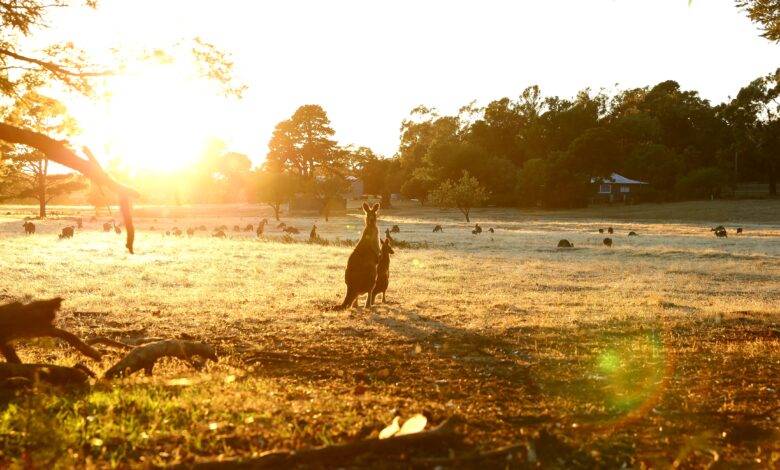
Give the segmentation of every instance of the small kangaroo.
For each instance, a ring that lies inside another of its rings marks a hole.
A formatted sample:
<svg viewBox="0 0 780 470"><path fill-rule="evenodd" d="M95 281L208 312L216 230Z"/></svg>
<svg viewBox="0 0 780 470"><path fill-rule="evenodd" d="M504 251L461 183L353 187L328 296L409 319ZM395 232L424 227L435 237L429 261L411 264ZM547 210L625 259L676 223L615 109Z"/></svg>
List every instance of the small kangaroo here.
<svg viewBox="0 0 780 470"><path fill-rule="evenodd" d="M376 282L372 294L372 303L375 303L376 296L380 293L382 294L382 303L385 303L385 294L389 284L390 268L390 255L394 253L389 239L385 239L382 243L380 256L377 268Z"/></svg>
<svg viewBox="0 0 780 470"><path fill-rule="evenodd" d="M309 239L310 241L314 241L318 239L319 238L317 234L317 228L316 224L314 224L310 232L310 236Z"/></svg>
<svg viewBox="0 0 780 470"><path fill-rule="evenodd" d="M72 238L74 234L74 227L70 226L69 226L62 228L61 233L62 234L58 235L59 239L61 239Z"/></svg>
<svg viewBox="0 0 780 470"><path fill-rule="evenodd" d="M377 266L380 255L380 249L379 230L377 224L377 215L380 205L375 203L372 207L364 202L362 207L365 213L365 226L360 239L349 257L347 267L345 271L345 282L347 286L347 292L343 303L335 309L342 310L357 304L358 297L363 294L369 294L366 303L366 309L372 305L372 296L377 277Z"/></svg>
<svg viewBox="0 0 780 470"><path fill-rule="evenodd" d="M443 232L443 229L441 225L436 225L433 230L433 233L439 232Z"/></svg>
<svg viewBox="0 0 780 470"><path fill-rule="evenodd" d="M34 223L27 221L23 224L23 226L26 235L30 235L35 234L35 232L36 228Z"/></svg>
<svg viewBox="0 0 780 470"><path fill-rule="evenodd" d="M256 235L257 237L261 237L264 233L264 228L267 223L267 219L263 219L258 225L256 231Z"/></svg>

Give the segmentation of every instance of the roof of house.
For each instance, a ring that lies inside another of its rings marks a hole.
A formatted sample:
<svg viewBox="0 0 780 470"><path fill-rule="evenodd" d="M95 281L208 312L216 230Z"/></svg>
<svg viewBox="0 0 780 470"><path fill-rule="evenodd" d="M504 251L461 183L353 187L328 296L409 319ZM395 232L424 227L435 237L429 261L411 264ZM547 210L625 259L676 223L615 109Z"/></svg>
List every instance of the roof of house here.
<svg viewBox="0 0 780 470"><path fill-rule="evenodd" d="M596 183L597 181L601 181L607 183L632 185L646 185L650 183L648 183L630 179L616 173L612 173L610 177L606 178L592 178L590 183Z"/></svg>

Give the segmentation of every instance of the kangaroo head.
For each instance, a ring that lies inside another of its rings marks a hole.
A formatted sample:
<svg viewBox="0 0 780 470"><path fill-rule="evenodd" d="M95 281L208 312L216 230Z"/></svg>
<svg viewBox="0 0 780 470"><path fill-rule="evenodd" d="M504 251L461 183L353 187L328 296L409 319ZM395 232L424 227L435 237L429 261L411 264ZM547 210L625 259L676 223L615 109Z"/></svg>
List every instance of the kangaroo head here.
<svg viewBox="0 0 780 470"><path fill-rule="evenodd" d="M369 206L369 204L364 202L362 206L365 213L365 226L368 227L372 226L376 228L377 216L380 205L378 203L373 205L374 206Z"/></svg>
<svg viewBox="0 0 780 470"><path fill-rule="evenodd" d="M390 245L390 240L386 238L386 239L382 241L382 254L394 254L394 251Z"/></svg>

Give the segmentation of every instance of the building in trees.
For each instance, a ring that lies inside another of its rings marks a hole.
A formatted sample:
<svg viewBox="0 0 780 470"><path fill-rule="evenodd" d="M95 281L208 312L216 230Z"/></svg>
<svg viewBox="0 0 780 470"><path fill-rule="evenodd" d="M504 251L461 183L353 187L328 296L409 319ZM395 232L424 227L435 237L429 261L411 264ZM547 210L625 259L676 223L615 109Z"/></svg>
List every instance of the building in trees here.
<svg viewBox="0 0 780 470"><path fill-rule="evenodd" d="M630 179L616 173L612 173L608 178L592 178L590 183L594 186L595 192L593 199L594 202L620 202L633 203L637 201L643 191L649 186L648 183Z"/></svg>

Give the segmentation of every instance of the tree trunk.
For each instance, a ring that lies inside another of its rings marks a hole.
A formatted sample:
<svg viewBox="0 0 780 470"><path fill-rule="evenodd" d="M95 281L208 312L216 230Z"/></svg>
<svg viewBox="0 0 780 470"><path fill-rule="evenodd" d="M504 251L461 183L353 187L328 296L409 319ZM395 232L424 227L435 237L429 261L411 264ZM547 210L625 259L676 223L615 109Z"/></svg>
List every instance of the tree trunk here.
<svg viewBox="0 0 780 470"><path fill-rule="evenodd" d="M468 223L470 223L469 212L469 210L464 209L460 209L464 216L465 216L467 224Z"/></svg>
<svg viewBox="0 0 780 470"><path fill-rule="evenodd" d="M46 216L46 173L43 166L45 162L41 161L41 171L38 176L37 183L37 198L39 202L39 218L43 220Z"/></svg>
<svg viewBox="0 0 780 470"><path fill-rule="evenodd" d="M280 204L273 204L272 206L274 210L275 218L277 222L280 221Z"/></svg>

